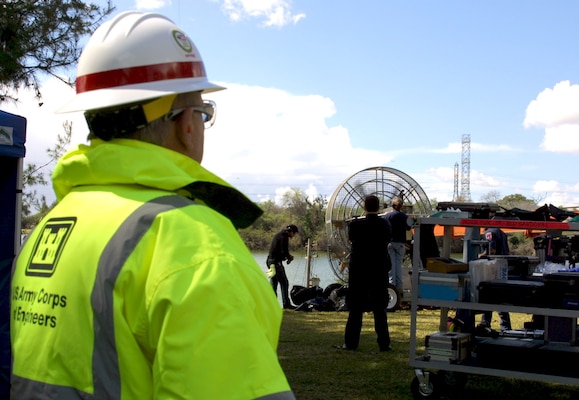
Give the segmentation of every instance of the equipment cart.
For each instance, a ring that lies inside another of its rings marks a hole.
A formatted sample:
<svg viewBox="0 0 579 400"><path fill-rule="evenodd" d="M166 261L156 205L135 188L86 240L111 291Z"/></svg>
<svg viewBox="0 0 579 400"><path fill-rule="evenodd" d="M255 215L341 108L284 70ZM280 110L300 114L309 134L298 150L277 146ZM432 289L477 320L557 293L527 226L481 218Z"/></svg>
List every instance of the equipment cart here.
<svg viewBox="0 0 579 400"><path fill-rule="evenodd" d="M464 388L469 374L482 375L575 385L579 385L579 370L568 365L579 365L579 342L577 338L577 319L579 315L579 273L564 273L562 287L547 290L547 274L543 278L534 276L532 280L545 281L541 290L533 292L537 297L532 301L525 300L494 304L471 301L469 272L435 274L426 270L420 255L420 228L429 225L441 225L444 230L441 258L450 258L450 242L453 226L465 227L462 262L471 268L480 248L480 228L492 227L526 230L537 230L555 235L564 232L573 236L579 229L579 223L484 219L474 219L464 213L456 213L456 217L452 216L420 218L415 226L412 281L412 287L420 290L412 290L409 365L415 369L416 375L411 383L411 391L414 399L435 399L448 390L455 392ZM509 337L500 334L493 337L480 337L475 334L476 330L467 333L447 332L448 309L470 310L473 315L485 311L502 311L527 314L541 323L539 329L522 330ZM423 306L441 308L439 332L434 332L426 337L416 337L420 316L418 310ZM578 241L573 239L574 246L566 246L566 251L577 252ZM545 252L536 250L541 262L545 262Z"/></svg>

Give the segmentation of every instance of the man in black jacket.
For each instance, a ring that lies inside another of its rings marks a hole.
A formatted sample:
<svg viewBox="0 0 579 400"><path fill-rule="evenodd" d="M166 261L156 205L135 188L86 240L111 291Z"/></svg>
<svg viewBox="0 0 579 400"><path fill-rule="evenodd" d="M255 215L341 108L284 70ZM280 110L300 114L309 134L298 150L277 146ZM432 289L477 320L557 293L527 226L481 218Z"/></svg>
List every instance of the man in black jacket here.
<svg viewBox="0 0 579 400"><path fill-rule="evenodd" d="M380 351L387 351L391 350L386 310L388 298L389 271L391 267L387 246L391 238L391 230L389 222L385 219L378 216L379 200L375 195L365 197L364 206L366 213L365 218L359 218L350 222L348 229L348 234L351 245L351 249L349 265L348 290L346 297L349 314L345 330L345 341L341 348L347 350L353 350L358 347L364 312L369 311L373 312L375 330Z"/></svg>
<svg viewBox="0 0 579 400"><path fill-rule="evenodd" d="M274 292L277 296L277 288L279 283L281 292L283 307L285 309L295 309L295 306L292 305L289 296L289 282L283 265L283 261L287 260L288 266L294 258L289 252L288 245L289 239L294 237L298 233L298 229L296 225L291 224L279 232L273 237L266 263L268 268L267 274L270 279Z"/></svg>

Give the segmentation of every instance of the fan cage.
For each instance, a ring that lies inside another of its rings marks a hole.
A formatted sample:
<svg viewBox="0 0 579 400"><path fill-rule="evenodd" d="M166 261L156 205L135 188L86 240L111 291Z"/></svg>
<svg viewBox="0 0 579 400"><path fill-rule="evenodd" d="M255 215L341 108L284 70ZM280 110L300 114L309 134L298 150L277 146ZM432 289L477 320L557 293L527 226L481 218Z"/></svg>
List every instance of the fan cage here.
<svg viewBox="0 0 579 400"><path fill-rule="evenodd" d="M350 250L350 246L347 234L347 227L349 221L364 214L363 204L365 196L372 195L377 196L386 209L390 204L392 199L397 196L403 198L404 210L409 216L416 217L429 216L432 212L432 206L425 192L415 180L403 172L392 168L384 167L374 167L365 169L354 174L342 182L330 197L326 211L326 230L328 238L328 255L331 268L338 279L343 282L347 282L344 268Z"/></svg>

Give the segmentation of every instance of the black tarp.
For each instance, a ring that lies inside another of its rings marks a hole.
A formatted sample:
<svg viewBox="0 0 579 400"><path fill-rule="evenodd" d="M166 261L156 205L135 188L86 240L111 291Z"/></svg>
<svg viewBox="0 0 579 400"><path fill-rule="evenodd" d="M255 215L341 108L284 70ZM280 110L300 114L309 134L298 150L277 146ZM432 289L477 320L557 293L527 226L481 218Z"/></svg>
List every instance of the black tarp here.
<svg viewBox="0 0 579 400"><path fill-rule="evenodd" d="M20 211L22 172L22 160L25 155L26 125L26 119L20 116L0 111L0 208L1 212L0 225L0 398L4 399L9 397L11 361L10 340L10 286L11 266L20 243Z"/></svg>

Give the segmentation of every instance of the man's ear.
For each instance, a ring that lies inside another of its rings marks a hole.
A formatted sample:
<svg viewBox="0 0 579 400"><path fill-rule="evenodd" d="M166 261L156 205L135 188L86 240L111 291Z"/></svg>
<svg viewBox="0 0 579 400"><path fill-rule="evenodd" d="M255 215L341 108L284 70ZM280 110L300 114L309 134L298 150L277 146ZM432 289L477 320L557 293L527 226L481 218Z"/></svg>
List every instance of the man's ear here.
<svg viewBox="0 0 579 400"><path fill-rule="evenodd" d="M192 145L192 136L193 132L192 119L192 109L187 109L176 118L172 124L172 128L165 137L164 146L180 153L188 155Z"/></svg>
<svg viewBox="0 0 579 400"><path fill-rule="evenodd" d="M177 125L177 137L180 143L184 148L189 149L193 144L193 110L190 108L186 108L176 121Z"/></svg>

